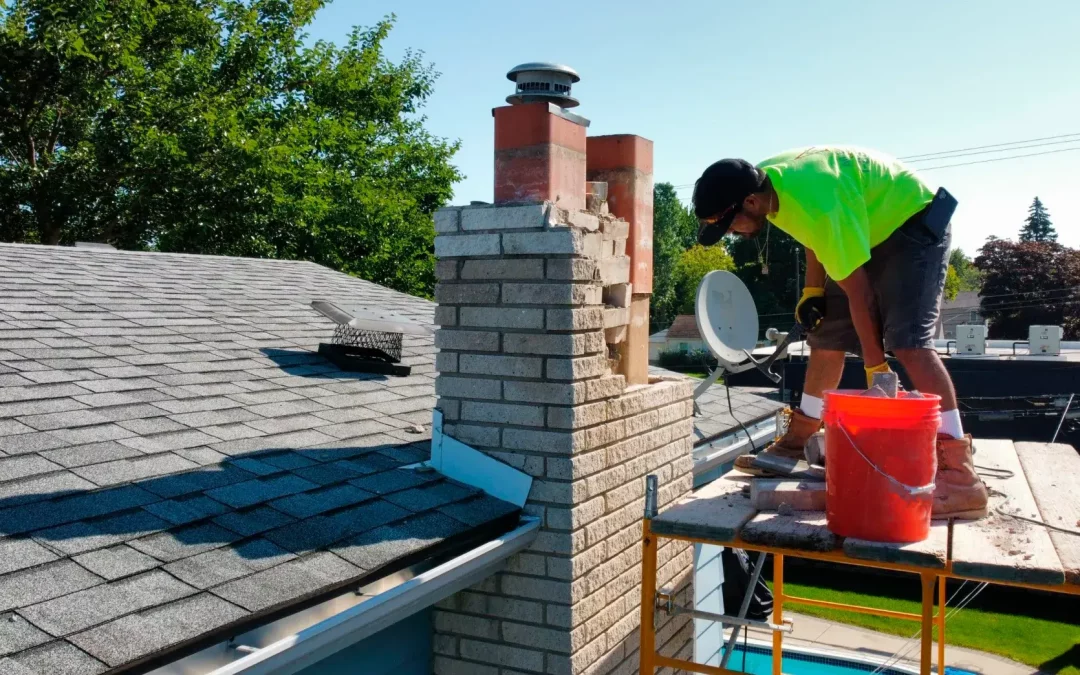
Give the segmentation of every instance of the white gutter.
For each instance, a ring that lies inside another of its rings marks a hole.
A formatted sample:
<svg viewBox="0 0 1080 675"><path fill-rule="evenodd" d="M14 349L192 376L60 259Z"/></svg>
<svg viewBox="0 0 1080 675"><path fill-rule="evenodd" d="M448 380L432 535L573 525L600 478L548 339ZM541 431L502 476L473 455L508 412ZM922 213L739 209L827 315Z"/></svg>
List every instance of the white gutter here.
<svg viewBox="0 0 1080 675"><path fill-rule="evenodd" d="M255 650L234 662L214 670L208 675L292 675L459 591L481 582L502 568L507 558L529 546L538 534L540 520L533 517L523 517L519 527L497 539L484 544L373 597L292 635ZM241 653L247 650L238 645L233 648Z"/></svg>
<svg viewBox="0 0 1080 675"><path fill-rule="evenodd" d="M750 451L750 444L741 427L737 427L723 436L704 445L694 448L693 455L694 462L693 469L693 474L701 474L728 462L733 461L735 457ZM760 448L775 438L776 430L776 416L772 415L753 424L746 425L755 446Z"/></svg>

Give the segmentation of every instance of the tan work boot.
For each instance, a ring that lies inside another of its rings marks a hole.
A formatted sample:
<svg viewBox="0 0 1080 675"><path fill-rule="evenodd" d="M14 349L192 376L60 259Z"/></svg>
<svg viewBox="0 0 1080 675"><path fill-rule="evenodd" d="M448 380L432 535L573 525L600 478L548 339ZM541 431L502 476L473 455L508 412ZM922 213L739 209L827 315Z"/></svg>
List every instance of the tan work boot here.
<svg viewBox="0 0 1080 675"><path fill-rule="evenodd" d="M988 491L976 473L972 458L972 440L969 434L958 440L946 435L939 435L937 441L937 454L938 462L933 499L932 517L972 520L987 516Z"/></svg>
<svg viewBox="0 0 1080 675"><path fill-rule="evenodd" d="M809 438L821 428L822 421L805 415L797 409L792 411L788 427L783 436L772 443L761 454L770 454L775 456L798 460L804 458L804 449ZM753 465L753 460L756 455L746 454L736 458L734 464L735 468L745 473L757 476L772 474Z"/></svg>

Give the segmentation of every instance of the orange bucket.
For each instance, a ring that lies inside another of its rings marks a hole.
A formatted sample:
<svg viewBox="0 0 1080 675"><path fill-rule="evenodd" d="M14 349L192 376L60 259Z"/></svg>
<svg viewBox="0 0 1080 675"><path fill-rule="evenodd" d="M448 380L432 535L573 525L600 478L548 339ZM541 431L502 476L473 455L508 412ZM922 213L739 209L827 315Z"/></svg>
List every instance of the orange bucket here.
<svg viewBox="0 0 1080 675"><path fill-rule="evenodd" d="M839 536L883 542L907 543L925 540L929 534L933 497L933 483L937 467L936 441L940 420L940 396L902 392L897 398L862 396L860 391L827 391L824 395L826 466L826 516L829 530Z"/></svg>

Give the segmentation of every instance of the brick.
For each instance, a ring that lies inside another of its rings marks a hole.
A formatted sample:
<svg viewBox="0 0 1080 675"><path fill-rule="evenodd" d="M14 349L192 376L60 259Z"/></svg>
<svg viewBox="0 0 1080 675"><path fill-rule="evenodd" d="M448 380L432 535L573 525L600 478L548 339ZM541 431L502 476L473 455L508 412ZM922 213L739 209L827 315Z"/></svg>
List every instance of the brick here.
<svg viewBox="0 0 1080 675"><path fill-rule="evenodd" d="M630 277L630 258L624 255L620 255L606 260L602 260L599 266L600 278L602 285L609 286L620 284L628 284Z"/></svg>
<svg viewBox="0 0 1080 675"><path fill-rule="evenodd" d="M642 414L630 417L625 420L627 436L632 436L652 431L656 429L658 425L658 413L654 410Z"/></svg>
<svg viewBox="0 0 1080 675"><path fill-rule="evenodd" d="M541 203L518 206L473 206L462 209L461 226L463 231L520 229L539 228L545 225L547 212L552 206L547 203Z"/></svg>
<svg viewBox="0 0 1080 675"><path fill-rule="evenodd" d="M585 448L585 436L583 431L574 432L566 431L545 431L507 428L503 432L502 447L512 450L521 450L537 452L562 453L573 453Z"/></svg>
<svg viewBox="0 0 1080 675"><path fill-rule="evenodd" d="M599 216L587 211L578 211L568 211L562 219L566 224L592 232L597 231L600 227L600 221Z"/></svg>
<svg viewBox="0 0 1080 675"><path fill-rule="evenodd" d="M609 491L604 495L605 505L606 509L610 511L620 508L629 503L644 497L645 488L645 484L639 473L626 484ZM640 516L641 510L637 508L638 504L633 506Z"/></svg>
<svg viewBox="0 0 1080 675"><path fill-rule="evenodd" d="M514 453L494 451L487 452L494 458L534 477L542 477L544 474L544 463L542 457L530 456Z"/></svg>
<svg viewBox="0 0 1080 675"><path fill-rule="evenodd" d="M542 329L544 324L544 310L540 309L497 307L462 307L460 311L460 321L462 326L469 327L527 329Z"/></svg>
<svg viewBox="0 0 1080 675"><path fill-rule="evenodd" d="M435 332L435 347L439 349L446 349L468 351L499 351L499 334L492 332L441 329Z"/></svg>
<svg viewBox="0 0 1080 675"><path fill-rule="evenodd" d="M582 284L568 283L503 283L502 288L502 302L512 304L573 305L586 304L588 286Z"/></svg>
<svg viewBox="0 0 1080 675"><path fill-rule="evenodd" d="M539 555L527 553L520 553L507 559L506 571L511 573L515 572L533 576L543 576L545 573L545 565L546 557Z"/></svg>
<svg viewBox="0 0 1080 675"><path fill-rule="evenodd" d="M493 619L463 615L436 610L434 614L434 629L441 633L447 633L493 640L499 640L499 621Z"/></svg>
<svg viewBox="0 0 1080 675"><path fill-rule="evenodd" d="M632 295L632 284L627 283L625 284L617 284L605 287L603 291L603 303L617 308L629 308Z"/></svg>
<svg viewBox="0 0 1080 675"><path fill-rule="evenodd" d="M615 442L620 440L626 436L626 428L624 420L616 420L611 422L590 428L586 430L586 447L589 449L595 449Z"/></svg>
<svg viewBox="0 0 1080 675"><path fill-rule="evenodd" d="M621 486L627 482L627 475L626 468L622 466L617 466L585 479L587 492L590 497L602 494L610 490Z"/></svg>
<svg viewBox="0 0 1080 675"><path fill-rule="evenodd" d="M586 388L584 383L559 383L507 381L503 383L505 400L535 403L542 403L562 405L572 405L584 402Z"/></svg>
<svg viewBox="0 0 1080 675"><path fill-rule="evenodd" d="M435 656L433 660L433 666L435 675L499 675L499 669L496 667L460 661L451 659L441 656Z"/></svg>
<svg viewBox="0 0 1080 675"><path fill-rule="evenodd" d="M460 401L453 399L440 398L437 404L438 408L443 411L445 420L455 420L459 418L460 412Z"/></svg>
<svg viewBox="0 0 1080 675"><path fill-rule="evenodd" d="M572 612L570 607L561 605L548 604L545 609L545 623L562 628L569 629L572 624Z"/></svg>
<svg viewBox="0 0 1080 675"><path fill-rule="evenodd" d="M605 308L603 311L603 327L608 328L624 326L628 324L630 319L630 313L628 308Z"/></svg>
<svg viewBox="0 0 1080 675"><path fill-rule="evenodd" d="M499 435L500 429L496 427L491 427L462 424L454 424L445 427L445 433L449 436L467 444L472 445L494 447L500 447Z"/></svg>
<svg viewBox="0 0 1080 675"><path fill-rule="evenodd" d="M592 380L586 381L586 400L591 401L603 398L610 398L618 396L622 394L626 386L624 375L613 375Z"/></svg>
<svg viewBox="0 0 1080 675"><path fill-rule="evenodd" d="M580 429L602 423L607 420L607 405L603 402L577 406L570 408L549 408L547 418L547 425L552 428L565 429Z"/></svg>
<svg viewBox="0 0 1080 675"><path fill-rule="evenodd" d="M594 356L572 359L564 359L550 358L546 359L546 378L556 380L573 380L593 377L610 373L607 355L599 354Z"/></svg>
<svg viewBox="0 0 1080 675"><path fill-rule="evenodd" d="M686 406L681 402L673 404L657 409L657 424L662 425L666 425L681 419L685 419L688 415ZM692 414L692 406L689 414Z"/></svg>
<svg viewBox="0 0 1080 675"><path fill-rule="evenodd" d="M568 584L562 582L536 578L524 577L511 574L503 574L500 579L500 590L504 595L566 604L570 604L570 588Z"/></svg>
<svg viewBox="0 0 1080 675"><path fill-rule="evenodd" d="M440 260L435 262L435 275L438 281L446 281L458 279L458 261L454 260Z"/></svg>
<svg viewBox="0 0 1080 675"><path fill-rule="evenodd" d="M446 656L456 656L458 648L458 639L452 636L435 633L433 636L432 646L434 654Z"/></svg>
<svg viewBox="0 0 1080 675"><path fill-rule="evenodd" d="M535 355L578 356L601 351L595 345L595 340L587 338L590 334L504 334L503 339L503 351L507 353L515 353ZM592 334L602 338L601 332ZM601 338L600 345L604 344Z"/></svg>
<svg viewBox="0 0 1080 675"><path fill-rule="evenodd" d="M539 232L517 233L502 234L503 253L507 255L586 255L586 249L598 248L599 242L593 245L594 237L586 235L579 230L567 228L557 228Z"/></svg>
<svg viewBox="0 0 1080 675"><path fill-rule="evenodd" d="M500 399L502 383L500 380L441 375L435 380L436 395L465 399Z"/></svg>
<svg viewBox="0 0 1080 675"><path fill-rule="evenodd" d="M461 373L468 374L514 377L540 378L542 359L522 356L495 356L467 354L461 354L458 364Z"/></svg>
<svg viewBox="0 0 1080 675"><path fill-rule="evenodd" d="M460 650L463 658L501 666L521 668L538 672L542 672L544 667L544 652L529 650L506 645L477 642L472 640L463 639L460 644Z"/></svg>
<svg viewBox="0 0 1080 675"><path fill-rule="evenodd" d="M598 264L595 259L565 258L563 259L551 259L546 261L546 278L552 280L592 281L598 279Z"/></svg>
<svg viewBox="0 0 1080 675"><path fill-rule="evenodd" d="M624 325L612 328L606 328L604 331L605 342L610 345L616 345L622 343L628 339L629 331L627 326Z"/></svg>
<svg viewBox="0 0 1080 675"><path fill-rule="evenodd" d="M604 240L608 241L620 239L626 240L629 235L629 224L626 220L618 219L605 219L602 223L601 228Z"/></svg>
<svg viewBox="0 0 1080 675"><path fill-rule="evenodd" d="M569 654L576 645L572 644L571 636L569 632L507 622L503 622L502 627L503 640L512 644L561 653Z"/></svg>
<svg viewBox="0 0 1080 675"><path fill-rule="evenodd" d="M457 308L450 306L440 306L435 309L434 318L434 324L441 326L455 326L457 323Z"/></svg>
<svg viewBox="0 0 1080 675"><path fill-rule="evenodd" d="M440 233L445 233L456 232L459 230L460 216L461 208L444 208L436 211L434 215L435 232Z"/></svg>
<svg viewBox="0 0 1080 675"><path fill-rule="evenodd" d="M538 280L544 278L544 260L540 258L530 259L515 258L515 259L481 260L467 260L462 263L461 278L467 280Z"/></svg>
<svg viewBox="0 0 1080 675"><path fill-rule="evenodd" d="M470 401L463 401L461 407L461 418L466 421L512 424L523 426L544 426L544 411L542 407L534 406L493 403L485 403Z"/></svg>
<svg viewBox="0 0 1080 675"><path fill-rule="evenodd" d="M499 299L499 285L494 283L479 283L475 284L469 283L438 283L435 289L435 301L440 304L466 305L477 304L490 304L497 303Z"/></svg>
<svg viewBox="0 0 1080 675"><path fill-rule="evenodd" d="M500 254L500 237L496 234L473 234L469 235L437 235L435 239L435 254L437 258L488 256L495 256Z"/></svg>
<svg viewBox="0 0 1080 675"><path fill-rule="evenodd" d="M559 482L543 480L534 480L529 498L534 502L543 502L555 504L576 504L587 497L587 488L584 481L578 481L574 483Z"/></svg>
<svg viewBox="0 0 1080 675"><path fill-rule="evenodd" d="M458 354L454 352L441 352L436 354L435 363L436 371L440 373L453 373L458 371Z"/></svg>
<svg viewBox="0 0 1080 675"><path fill-rule="evenodd" d="M547 309L546 314L546 330L563 331L595 330L603 327L603 310L599 307L590 307L579 309Z"/></svg>
<svg viewBox="0 0 1080 675"><path fill-rule="evenodd" d="M606 509L603 497L598 497L581 504L568 508L549 507L547 510L548 526L556 529L571 530L579 528L604 516Z"/></svg>

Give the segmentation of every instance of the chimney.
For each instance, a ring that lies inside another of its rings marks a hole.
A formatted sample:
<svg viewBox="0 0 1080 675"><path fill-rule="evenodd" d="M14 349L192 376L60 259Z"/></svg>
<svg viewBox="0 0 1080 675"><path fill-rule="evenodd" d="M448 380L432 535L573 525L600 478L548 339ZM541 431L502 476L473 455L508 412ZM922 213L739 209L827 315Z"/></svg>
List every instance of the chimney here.
<svg viewBox="0 0 1080 675"><path fill-rule="evenodd" d="M641 383L628 382L626 361L619 345L627 341L634 298L644 294L646 334L648 292L631 294L632 254L643 264L637 275L647 290L651 278L651 143L637 137L624 137L597 170L616 186L607 201L635 221L608 212L603 185L589 184L590 210L586 210L586 120L566 112L577 73L563 66L525 64L509 73L516 86L507 106L496 109L496 204L441 209L436 215L437 405L444 415L444 433L534 477L525 512L541 519L541 531L530 549L510 559L504 571L439 603L435 613L435 675L605 675L637 672L645 475L659 475L659 508L688 494L692 485L692 387L686 378L648 378L646 350L639 368ZM674 589L681 605L692 603L693 546L666 539L658 553L658 587ZM686 616L661 616L656 641L666 655L690 658L693 626Z"/></svg>

